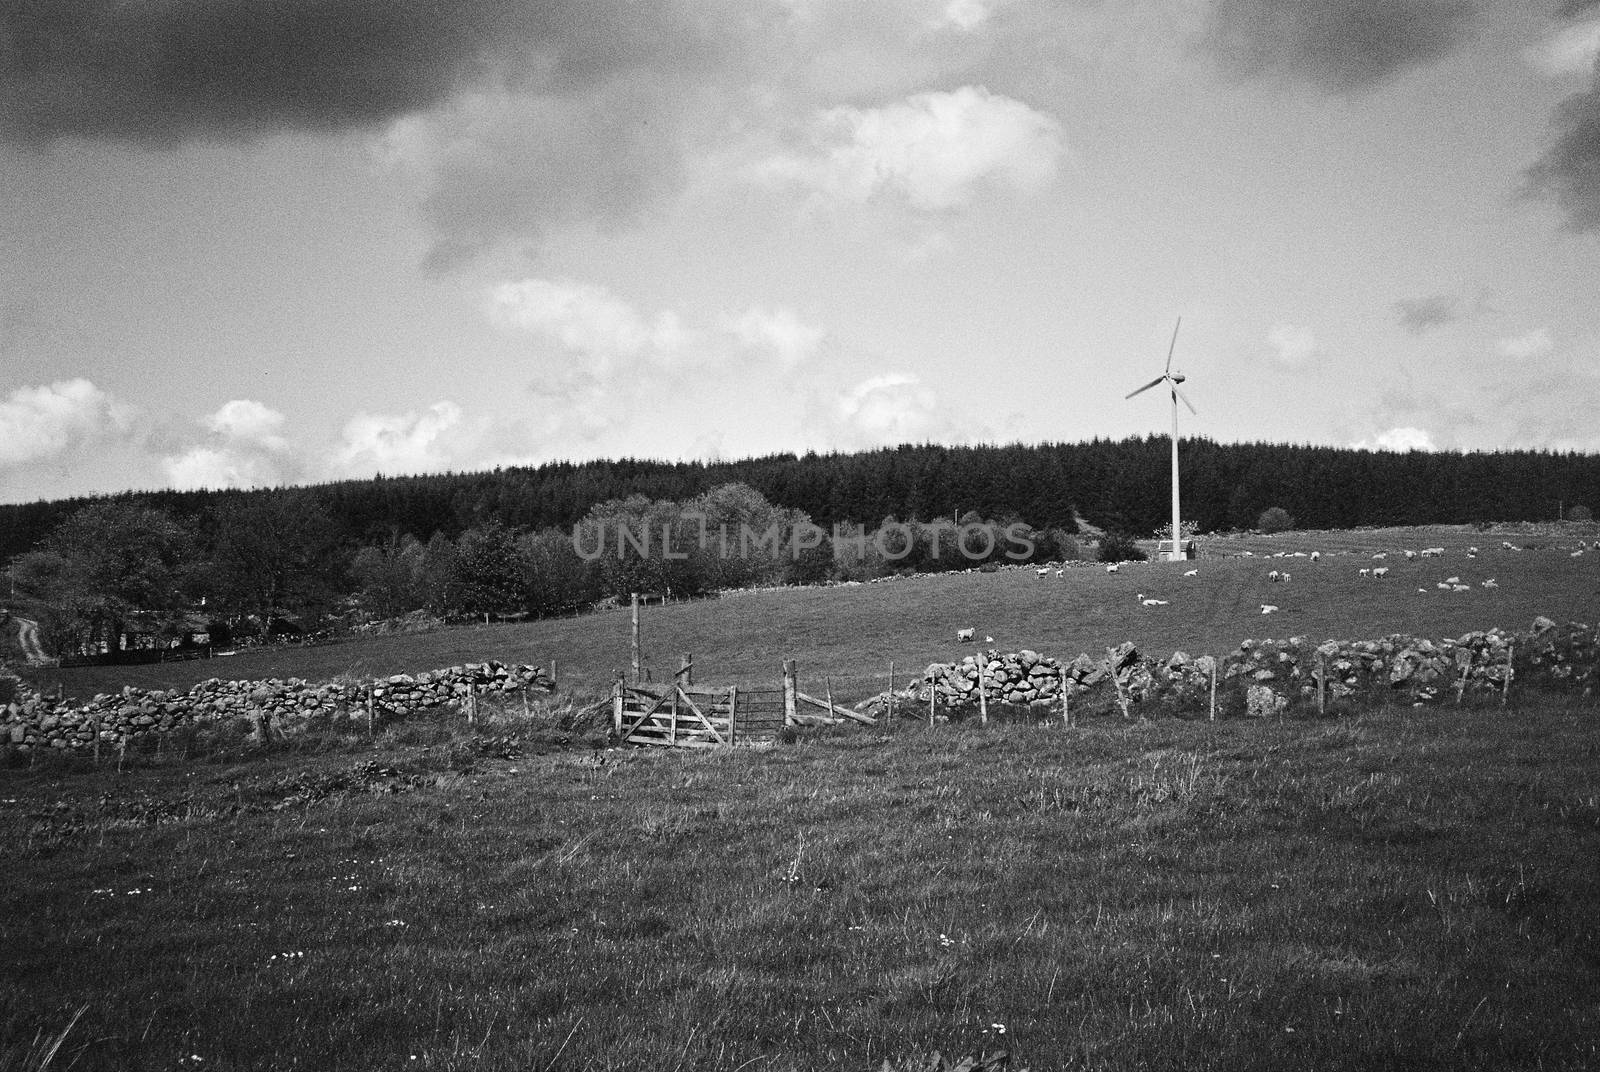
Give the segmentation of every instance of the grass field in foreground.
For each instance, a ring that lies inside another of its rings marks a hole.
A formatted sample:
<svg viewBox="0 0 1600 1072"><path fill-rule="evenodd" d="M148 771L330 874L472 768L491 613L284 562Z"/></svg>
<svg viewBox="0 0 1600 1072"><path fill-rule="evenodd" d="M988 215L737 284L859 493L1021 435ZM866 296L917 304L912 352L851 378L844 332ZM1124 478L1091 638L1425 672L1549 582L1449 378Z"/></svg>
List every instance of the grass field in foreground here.
<svg viewBox="0 0 1600 1072"><path fill-rule="evenodd" d="M850 587L757 590L644 611L645 662L660 680L677 667L680 653L695 655L697 680L714 684L775 684L784 656L798 660L804 688L819 694L829 679L839 699L852 702L887 688L890 660L902 685L930 663L964 655L955 631L969 626L1002 650L1029 648L1067 659L1129 640L1161 658L1180 648L1192 654L1226 655L1244 639L1306 635L1315 640L1373 638L1401 631L1437 638L1495 626L1525 630L1535 616L1593 622L1600 602L1600 549L1573 558L1570 551L1600 536L1596 525L1567 525L1547 532L1440 527L1205 539L1198 561L1130 563L1113 575L1090 563L1039 578L1032 569L916 576ZM232 658L144 667L101 667L35 673L36 679L81 697L133 685L185 688L204 678L303 677L311 680L420 671L484 659L560 665L563 685L575 690L602 691L630 661L628 609L624 608L562 619L449 629L420 635L358 639L318 647L257 649ZM1407 561L1401 550L1445 546L1443 558ZM1322 560L1268 558L1273 552L1323 550ZM1439 591L1435 585L1452 576L1472 586L1468 592ZM1377 564L1389 566L1390 576L1375 581L1358 573ZM1171 601L1166 606L1145 608L1135 598L1141 594ZM1268 581L1272 569L1292 571L1288 585ZM1281 609L1268 617L1259 612L1263 602ZM1505 540L1527 548L1510 552Z"/></svg>
<svg viewBox="0 0 1600 1072"><path fill-rule="evenodd" d="M764 750L564 752L467 762L468 743L429 723L397 725L374 746L354 741L327 753L70 773L54 767L0 774L5 883L0 888L0 1069L31 1067L70 1024L51 1067L82 1069L863 1069L925 1067L926 1054L1008 1050L1017 1069L1580 1069L1600 1066L1600 721L1592 707L1545 701L1512 709L1383 712L1348 721L898 727L894 736L844 728ZM409 792L312 791L368 759L394 768L375 782Z"/></svg>

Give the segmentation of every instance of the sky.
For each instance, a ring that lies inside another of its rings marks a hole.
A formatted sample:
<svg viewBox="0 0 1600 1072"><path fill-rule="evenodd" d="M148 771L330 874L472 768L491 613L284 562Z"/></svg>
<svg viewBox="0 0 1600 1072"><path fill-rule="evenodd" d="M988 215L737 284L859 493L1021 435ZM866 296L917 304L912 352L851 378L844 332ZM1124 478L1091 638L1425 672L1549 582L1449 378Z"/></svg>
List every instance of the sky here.
<svg viewBox="0 0 1600 1072"><path fill-rule="evenodd" d="M452 0L0 0L0 503L157 488L255 487L596 458L720 459L913 443L1035 443L1166 433L1173 414L1163 391L1124 396L1161 373L1179 321L1173 366L1187 376L1180 435L1393 450L1600 449L1600 0Z"/></svg>

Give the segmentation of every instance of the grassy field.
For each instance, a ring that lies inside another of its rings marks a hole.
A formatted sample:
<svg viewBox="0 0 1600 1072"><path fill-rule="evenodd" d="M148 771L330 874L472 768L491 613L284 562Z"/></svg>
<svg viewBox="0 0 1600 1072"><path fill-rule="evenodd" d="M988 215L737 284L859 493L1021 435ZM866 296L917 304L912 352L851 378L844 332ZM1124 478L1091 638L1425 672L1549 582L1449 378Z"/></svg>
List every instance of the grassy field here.
<svg viewBox="0 0 1600 1072"><path fill-rule="evenodd" d="M852 702L887 687L890 660L902 685L930 662L960 657L955 631L969 626L1002 650L1028 648L1067 658L1130 640L1151 653L1226 654L1244 639L1304 635L1316 640L1365 638L1403 631L1437 638L1495 626L1524 630L1536 615L1592 622L1600 602L1600 549L1572 558L1571 551L1600 537L1595 525L1569 525L1545 530L1478 532L1460 526L1206 539L1195 563L1130 563L1115 575L1089 564L1040 578L1031 569L918 576L852 587L762 590L646 609L643 628L646 663L659 678L675 669L682 652L695 655L698 679L710 683L775 683L783 657L798 659L804 687L819 689L830 679L838 698ZM185 688L205 678L303 677L314 680L420 671L481 659L560 665L563 684L575 690L602 691L630 661L628 609L624 608L563 619L443 630L428 634L360 639L313 647L247 651L233 658L145 667L83 668L34 674L41 683L83 697L129 685ZM1401 550L1446 546L1443 558L1406 561ZM1454 576L1473 586L1469 592L1439 591L1435 583ZM1320 561L1266 557L1295 550L1323 552ZM1392 573L1382 580L1362 579L1358 570L1386 564ZM1287 585L1268 581L1271 569L1288 569L1294 577ZM1144 608L1135 599L1140 594L1170 601L1168 606ZM1262 603L1279 605L1277 614L1262 616ZM1527 549L1507 551L1506 540Z"/></svg>
<svg viewBox="0 0 1600 1072"><path fill-rule="evenodd" d="M0 889L0 1069L57 1069L711 1069L926 1069L929 1056L1008 1052L1014 1069L1579 1069L1600 1067L1600 736L1596 710L1545 699L1504 710L1388 711L1349 721L1102 723L1070 730L1028 724L827 730L785 746L700 753L574 748L579 730L547 718L482 728L477 738L425 722L392 726L381 738L233 762L150 762L121 773L48 766L2 775L0 800L6 881Z"/></svg>

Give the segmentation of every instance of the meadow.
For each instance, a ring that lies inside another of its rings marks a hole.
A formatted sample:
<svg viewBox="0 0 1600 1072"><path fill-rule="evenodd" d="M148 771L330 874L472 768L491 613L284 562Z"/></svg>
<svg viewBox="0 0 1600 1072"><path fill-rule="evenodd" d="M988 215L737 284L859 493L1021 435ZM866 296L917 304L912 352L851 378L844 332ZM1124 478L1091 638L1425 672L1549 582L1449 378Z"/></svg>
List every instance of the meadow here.
<svg viewBox="0 0 1600 1072"><path fill-rule="evenodd" d="M69 692L198 678L386 673L489 658L561 664L562 691L524 717L518 703L466 727L457 716L417 716L367 736L325 731L278 747L130 757L124 769L55 757L1 773L0 1069L490 1069L929 1070L945 1059L1002 1054L1012 1069L1582 1069L1600 1063L1600 714L1593 699L1513 690L1510 706L1377 709L1342 719L947 723L817 728L767 746L692 753L604 748L604 720L580 709L628 661L626 609L581 617L254 652L224 661L57 672ZM770 681L785 654L849 699L882 688L889 658L904 683L926 662L960 655L955 629L1063 656L1130 639L1152 651L1226 652L1247 636L1449 635L1546 616L1594 620L1600 552L1577 557L1571 528L1559 534L1408 530L1232 539L1194 563L918 577L855 587L748 593L648 609L645 647L660 670L694 651L703 681ZM1358 578L1373 553L1445 545L1444 558L1411 562L1391 553L1384 581ZM1430 587L1450 574L1474 584L1464 593ZM1317 548L1320 562L1264 556ZM1140 608L1138 592L1172 601Z"/></svg>
<svg viewBox="0 0 1600 1072"><path fill-rule="evenodd" d="M1148 654L1227 654L1248 637L1368 638L1403 632L1438 638L1496 626L1525 630L1534 617L1593 622L1600 603L1600 528L1592 524L1480 531L1454 526L1203 539L1202 557L1189 563L1131 562L1112 575L1091 562L1039 577L1032 568L905 577L864 585L741 591L706 600L647 606L643 613L644 663L660 680L677 668L682 653L694 655L697 680L718 684L774 684L785 657L797 659L804 688L831 683L837 697L850 703L887 688L890 661L902 686L931 662L952 660L972 650L957 643L957 629L974 628L979 646L1011 651L1027 648L1067 659L1131 640ZM574 692L602 692L631 662L628 607L560 619L461 627L414 635L357 638L319 646L248 649L232 658L139 667L106 667L34 672L41 684L83 697L125 685L186 688L207 678L375 676L426 670L485 659L559 666L563 685ZM1407 561L1402 550L1445 546L1444 557ZM1472 586L1468 592L1440 591L1434 585L1453 576ZM1358 570L1378 565L1392 571L1380 581L1361 577ZM1320 549L1321 560L1268 556ZM1266 579L1273 568L1293 573L1287 585ZM1140 607L1140 594L1170 601L1165 607ZM1263 602L1281 609L1264 617Z"/></svg>

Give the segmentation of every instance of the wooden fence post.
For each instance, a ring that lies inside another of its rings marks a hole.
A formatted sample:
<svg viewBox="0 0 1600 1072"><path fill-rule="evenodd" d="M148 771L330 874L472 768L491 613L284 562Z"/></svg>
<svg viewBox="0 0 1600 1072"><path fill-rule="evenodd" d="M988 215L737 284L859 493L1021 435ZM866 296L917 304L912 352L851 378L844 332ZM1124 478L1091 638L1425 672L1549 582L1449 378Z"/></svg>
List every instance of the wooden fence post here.
<svg viewBox="0 0 1600 1072"><path fill-rule="evenodd" d="M790 727L795 724L796 716L796 694L797 690L795 661L791 659L784 659L783 664L784 725Z"/></svg>
<svg viewBox="0 0 1600 1072"><path fill-rule="evenodd" d="M1218 664L1217 660L1213 657L1211 669L1209 721L1215 721L1216 717L1216 699Z"/></svg>
<svg viewBox="0 0 1600 1072"><path fill-rule="evenodd" d="M637 684L641 679L641 661L640 606L639 593L633 592L631 596L631 664L633 681Z"/></svg>
<svg viewBox="0 0 1600 1072"><path fill-rule="evenodd" d="M613 720L615 733L620 739L623 729L625 699L624 694L624 675L620 670L616 672L612 691L613 713Z"/></svg>
<svg viewBox="0 0 1600 1072"><path fill-rule="evenodd" d="M1509 687L1514 670L1514 641L1508 645L1508 650L1505 673L1503 679L1502 688L1501 707L1506 706L1509 692Z"/></svg>
<svg viewBox="0 0 1600 1072"><path fill-rule="evenodd" d="M477 685L475 680L469 678L468 684L467 705L467 720L469 725L475 724L476 720L477 698Z"/></svg>
<svg viewBox="0 0 1600 1072"><path fill-rule="evenodd" d="M979 694L980 704L980 724L987 725L988 717L986 690L986 672L987 656L980 652L978 659Z"/></svg>
<svg viewBox="0 0 1600 1072"><path fill-rule="evenodd" d="M1062 703L1063 728L1071 728L1070 698L1070 687L1067 669L1063 666L1058 670Z"/></svg>
<svg viewBox="0 0 1600 1072"><path fill-rule="evenodd" d="M374 697L374 686L369 682L366 692L366 720L369 737L373 736L375 720L374 715L375 700Z"/></svg>
<svg viewBox="0 0 1600 1072"><path fill-rule="evenodd" d="M894 713L894 660L889 661L888 681L886 727L888 732L892 732Z"/></svg>
<svg viewBox="0 0 1600 1072"><path fill-rule="evenodd" d="M935 724L936 683L930 680L930 689L928 719L928 724L931 729Z"/></svg>
<svg viewBox="0 0 1600 1072"><path fill-rule="evenodd" d="M679 684L684 687L693 686L693 656L687 652L680 655L680 666L678 674L680 680Z"/></svg>
<svg viewBox="0 0 1600 1072"><path fill-rule="evenodd" d="M1318 711L1319 716L1324 716L1326 712L1326 660L1324 655L1319 652L1316 674Z"/></svg>
<svg viewBox="0 0 1600 1072"><path fill-rule="evenodd" d="M728 693L728 742L730 746L736 744L737 724L737 685L729 686Z"/></svg>
<svg viewBox="0 0 1600 1072"><path fill-rule="evenodd" d="M551 660L550 677L552 690L553 692L558 683L558 657L553 656Z"/></svg>

